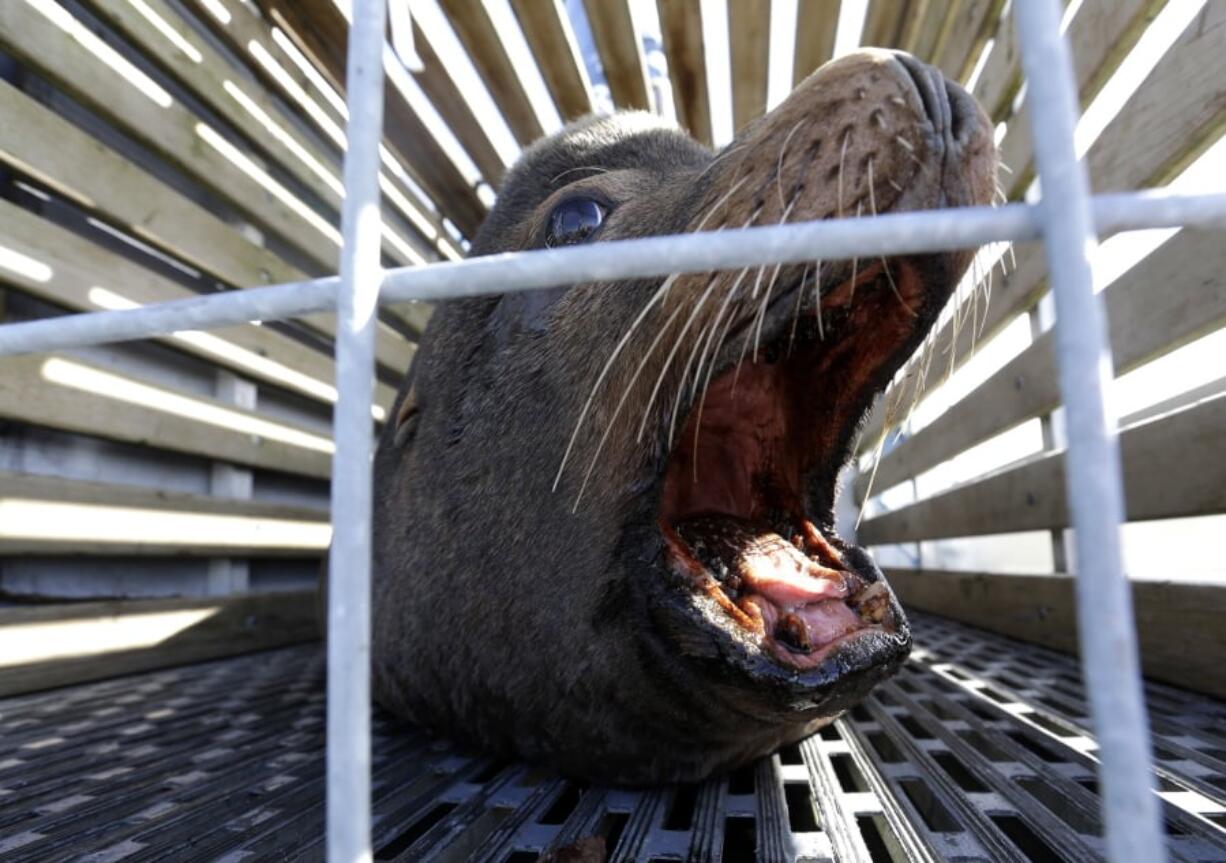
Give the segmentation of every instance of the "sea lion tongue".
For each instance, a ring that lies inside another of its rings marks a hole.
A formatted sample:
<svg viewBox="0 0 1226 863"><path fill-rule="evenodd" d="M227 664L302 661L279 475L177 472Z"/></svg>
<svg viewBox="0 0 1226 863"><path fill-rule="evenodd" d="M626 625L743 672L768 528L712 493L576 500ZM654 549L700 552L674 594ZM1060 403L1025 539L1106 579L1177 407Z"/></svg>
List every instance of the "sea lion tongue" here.
<svg viewBox="0 0 1226 863"><path fill-rule="evenodd" d="M863 580L849 570L832 568L817 561L821 558L829 559L831 548L823 542L808 544L805 537L816 535L816 528L806 522L807 530L794 533L790 542L763 522L754 524L733 517L716 515L692 518L677 525L677 533L688 547L676 546L673 552L680 556L690 553L704 569L704 575L718 579L723 590L749 618L751 627L760 627L768 637L768 648L778 658L797 668L812 668L825 658L831 646L839 639L883 622L881 617L864 619L855 610L873 594L885 589L883 584L864 585Z"/></svg>

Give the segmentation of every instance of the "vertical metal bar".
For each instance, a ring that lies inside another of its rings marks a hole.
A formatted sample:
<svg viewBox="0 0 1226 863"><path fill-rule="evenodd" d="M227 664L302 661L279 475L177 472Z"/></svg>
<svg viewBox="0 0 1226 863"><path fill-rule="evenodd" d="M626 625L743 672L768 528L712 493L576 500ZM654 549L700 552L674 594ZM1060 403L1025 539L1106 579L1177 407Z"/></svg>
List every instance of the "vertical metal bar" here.
<svg viewBox="0 0 1226 863"><path fill-rule="evenodd" d="M1156 796L1152 789L1150 737L1142 692L1130 589L1123 572L1119 534L1124 512L1118 441L1105 397L1114 375L1100 299L1093 292L1090 257L1097 245L1084 166L1076 158L1073 137L1079 109L1068 48L1060 32L1060 7L1056 0L1030 0L1013 4L1029 91L1037 168L1042 186L1041 212L1045 248L1057 313L1055 332L1061 389L1067 417L1068 445L1066 457L1067 494L1076 535L1078 619L1082 663L1100 750L1099 774L1108 856L1115 861L1166 861Z"/></svg>
<svg viewBox="0 0 1226 863"><path fill-rule="evenodd" d="M342 215L343 237L336 348L336 381L338 396L333 419L336 448L333 460L331 494L333 538L329 557L327 715L327 857L334 863L371 861L370 834L370 625L372 406L373 401L375 328L378 295L383 275L380 260L379 144L383 115L383 53L386 9L385 0L354 0L348 47L347 92L349 111L343 174L345 193Z"/></svg>

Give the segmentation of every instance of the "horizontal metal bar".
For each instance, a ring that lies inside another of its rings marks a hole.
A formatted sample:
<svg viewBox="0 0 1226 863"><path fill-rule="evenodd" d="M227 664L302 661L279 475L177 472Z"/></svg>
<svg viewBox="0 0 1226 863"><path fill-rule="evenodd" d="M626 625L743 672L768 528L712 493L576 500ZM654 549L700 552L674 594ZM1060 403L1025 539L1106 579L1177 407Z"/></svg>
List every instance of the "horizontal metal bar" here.
<svg viewBox="0 0 1226 863"><path fill-rule="evenodd" d="M995 241L1023 242L1038 239L1040 228L1034 207L1023 203L993 208L966 208L891 214L856 219L834 220L598 243L586 246L503 254L387 271L379 302L383 304L531 290L583 282L650 277L683 272L702 272L771 263L921 253L980 246ZM128 310L86 313L0 326L0 355L39 352L74 346L150 337L185 330L214 328L257 320L273 320L336 309L337 277L220 293ZM1226 230L1226 195L1174 196L1148 192L1098 196L1092 202L1096 230L1101 235L1141 229L1191 227Z"/></svg>

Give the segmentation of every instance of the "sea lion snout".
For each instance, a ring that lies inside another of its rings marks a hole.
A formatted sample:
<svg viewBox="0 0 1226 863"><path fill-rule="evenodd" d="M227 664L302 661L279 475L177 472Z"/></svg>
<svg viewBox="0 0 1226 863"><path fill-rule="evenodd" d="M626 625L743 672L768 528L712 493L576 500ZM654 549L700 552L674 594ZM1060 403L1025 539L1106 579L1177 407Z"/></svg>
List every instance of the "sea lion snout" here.
<svg viewBox="0 0 1226 863"><path fill-rule="evenodd" d="M836 480L870 405L925 337L971 259L968 252L870 259L826 260L478 298L442 304L432 319L376 458L374 689L383 705L443 733L598 781L635 783L694 779L759 756L832 720L903 663L911 644L905 614L869 554L838 537L832 522ZM476 255L561 245L990 202L996 166L989 122L970 97L930 68L895 52L867 50L826 65L717 154L643 113L584 119L528 149L508 175L472 249Z"/></svg>

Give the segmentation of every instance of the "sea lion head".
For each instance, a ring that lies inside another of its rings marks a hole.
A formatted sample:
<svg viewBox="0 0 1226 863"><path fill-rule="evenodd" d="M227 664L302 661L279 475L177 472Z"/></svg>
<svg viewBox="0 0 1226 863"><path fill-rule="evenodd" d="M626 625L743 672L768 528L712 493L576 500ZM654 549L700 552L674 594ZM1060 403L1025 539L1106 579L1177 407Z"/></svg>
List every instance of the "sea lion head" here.
<svg viewBox="0 0 1226 863"><path fill-rule="evenodd" d="M374 672L375 695L384 705L439 732L596 781L626 783L692 780L762 755L829 722L902 664L911 646L903 610L868 554L836 536L832 514L837 474L851 455L854 436L873 400L925 337L972 255L954 252L867 260L835 260L560 288L443 303L433 315L376 460ZM509 174L471 252L475 255L658 235L987 203L994 187L996 157L988 120L966 92L908 55L867 50L826 65L717 154L645 113L583 119L529 148Z"/></svg>

